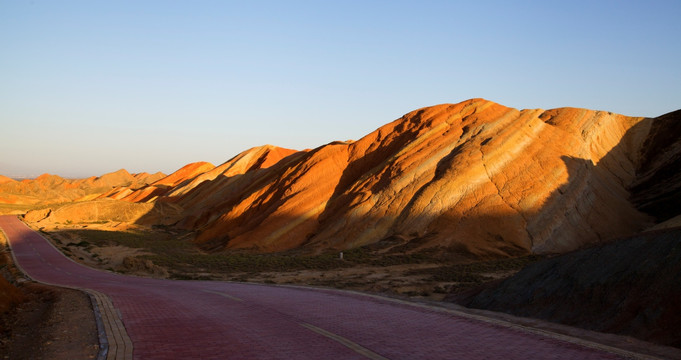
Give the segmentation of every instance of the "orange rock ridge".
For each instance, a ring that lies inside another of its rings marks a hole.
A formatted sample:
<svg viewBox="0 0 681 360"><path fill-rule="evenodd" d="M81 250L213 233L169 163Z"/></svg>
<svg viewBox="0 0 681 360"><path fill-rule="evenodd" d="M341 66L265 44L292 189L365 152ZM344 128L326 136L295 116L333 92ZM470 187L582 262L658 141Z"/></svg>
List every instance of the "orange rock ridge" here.
<svg viewBox="0 0 681 360"><path fill-rule="evenodd" d="M651 124L651 119L630 117L605 112L568 108L545 111L540 109L520 111L481 99L474 99L459 104L435 106L414 111L355 142L349 143L335 142L310 151L294 160L259 174L257 181L230 185L239 189L213 198L216 189L202 193L200 205L178 202L195 221L184 224L201 232L196 240L207 248L256 248L263 251L278 251L299 247L344 249L368 244L389 238L418 242L422 246L446 247L478 256L504 256L534 252L561 252L606 239L632 233L649 225L653 219L635 208L629 201L628 187L635 180L638 154Z"/></svg>
<svg viewBox="0 0 681 360"><path fill-rule="evenodd" d="M516 110L482 99L473 99L456 104L445 104L415 110L356 141L334 142L311 150L297 151L268 145L249 149L217 167L204 162L190 164L170 175L143 186L134 183L107 190L100 198L173 205L174 222L165 216L164 223L197 232L196 243L208 250L248 248L262 251L346 249L386 240L412 243L414 248L441 247L478 257L519 255L531 253L562 252L643 230L657 220L640 210L632 195L650 207L660 200L660 191L640 190L642 168L649 180L666 174L657 171L658 167L681 159L679 137L662 136L679 114L666 115L663 127L658 119L625 116L607 112L573 108ZM654 138L665 138L665 157L641 156ZM675 182L669 191L679 197L681 189ZM60 182L47 176L42 181Z"/></svg>

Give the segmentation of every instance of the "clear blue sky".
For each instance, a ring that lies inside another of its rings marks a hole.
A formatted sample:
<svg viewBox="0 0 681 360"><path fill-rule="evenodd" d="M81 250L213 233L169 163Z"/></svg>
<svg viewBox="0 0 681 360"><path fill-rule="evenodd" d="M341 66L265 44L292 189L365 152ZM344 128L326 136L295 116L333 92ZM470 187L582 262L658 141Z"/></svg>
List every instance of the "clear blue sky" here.
<svg viewBox="0 0 681 360"><path fill-rule="evenodd" d="M656 116L681 108L681 1L167 1L0 1L0 174L14 176L38 175L47 172L69 177L86 177L125 168L132 172L171 172L190 162L208 161L217 165L248 148L268 143L295 149L313 148L334 140L356 139L414 109L441 103L454 103L478 96L515 108L551 108L570 106L604 110L635 116Z"/></svg>

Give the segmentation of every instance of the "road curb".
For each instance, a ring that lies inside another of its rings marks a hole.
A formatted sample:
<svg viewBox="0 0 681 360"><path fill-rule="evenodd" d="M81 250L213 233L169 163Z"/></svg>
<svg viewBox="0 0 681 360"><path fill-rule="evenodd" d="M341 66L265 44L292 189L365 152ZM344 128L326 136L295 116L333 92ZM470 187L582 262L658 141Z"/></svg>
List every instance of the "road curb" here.
<svg viewBox="0 0 681 360"><path fill-rule="evenodd" d="M106 355L106 360L125 360L132 359L133 349L133 345L119 316L109 297L102 293L90 289L82 290L87 291L96 304L103 328L106 335L107 342Z"/></svg>
<svg viewBox="0 0 681 360"><path fill-rule="evenodd" d="M94 312L97 329L100 348L97 358L97 360L105 360L108 352L108 341L106 331L103 322L100 310L94 295L88 292L87 294L91 302Z"/></svg>

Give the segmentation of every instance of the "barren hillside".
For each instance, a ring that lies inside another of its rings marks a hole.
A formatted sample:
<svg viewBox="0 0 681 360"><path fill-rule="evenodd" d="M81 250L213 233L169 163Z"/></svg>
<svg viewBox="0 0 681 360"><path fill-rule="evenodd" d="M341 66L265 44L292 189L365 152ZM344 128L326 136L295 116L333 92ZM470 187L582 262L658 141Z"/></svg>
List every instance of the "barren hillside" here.
<svg viewBox="0 0 681 360"><path fill-rule="evenodd" d="M423 247L436 246L480 256L568 251L583 245L635 232L652 224L654 219L636 208L630 201L629 187L636 181L641 149L650 130L653 119L627 117L611 113L569 108L550 110L515 110L478 98L460 104L435 106L414 111L355 142L335 142L287 159L253 176L240 175L224 186L219 197L214 184L195 187L192 199L201 198L201 202L177 201L193 220L179 223L199 231L198 241L210 249L245 248L273 251L302 247L313 249L344 249L373 243L387 239Z"/></svg>
<svg viewBox="0 0 681 360"><path fill-rule="evenodd" d="M655 118L629 117L608 112L573 108L516 110L479 98L456 104L446 104L415 110L356 141L334 142L311 150L297 151L268 146L250 149L217 167L207 163L192 163L168 176L144 183L136 182L110 187L97 198L156 204L172 203L177 216L161 210L135 217L139 223L150 224L163 212L164 223L197 233L196 242L206 250L247 249L270 252L302 248L312 252L350 248L378 243L388 246L405 245L412 249L437 247L480 258L569 251L582 246L632 234L680 213L677 202L681 187L678 162L681 157L678 112ZM44 187L57 194L68 193L67 186L56 187L64 179L50 177L33 181L41 186L26 195L39 197ZM12 181L0 186L17 187Z"/></svg>

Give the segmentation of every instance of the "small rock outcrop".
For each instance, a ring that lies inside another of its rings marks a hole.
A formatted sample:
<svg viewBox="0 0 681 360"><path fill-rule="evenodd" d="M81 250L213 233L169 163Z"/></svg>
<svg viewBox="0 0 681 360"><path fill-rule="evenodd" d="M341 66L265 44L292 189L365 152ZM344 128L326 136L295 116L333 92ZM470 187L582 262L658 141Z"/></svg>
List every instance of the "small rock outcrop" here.
<svg viewBox="0 0 681 360"><path fill-rule="evenodd" d="M51 209L49 208L43 208L45 209L32 210L28 211L24 216L24 220L28 222L38 222L43 220L47 218L51 213Z"/></svg>

